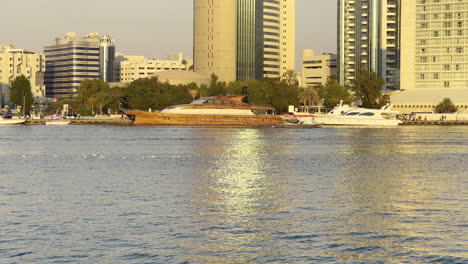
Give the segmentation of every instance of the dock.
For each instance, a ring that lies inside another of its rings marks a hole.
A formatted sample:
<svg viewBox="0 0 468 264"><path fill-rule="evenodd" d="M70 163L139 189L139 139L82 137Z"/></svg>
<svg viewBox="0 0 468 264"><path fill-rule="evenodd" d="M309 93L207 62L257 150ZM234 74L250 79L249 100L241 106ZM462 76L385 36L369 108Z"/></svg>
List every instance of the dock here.
<svg viewBox="0 0 468 264"><path fill-rule="evenodd" d="M133 121L132 121L128 119L72 119L70 125L90 125L111 126L132 126L134 125ZM32 120L27 120L25 124L26 125L45 125L45 120L43 119L34 119Z"/></svg>
<svg viewBox="0 0 468 264"><path fill-rule="evenodd" d="M400 125L405 126L457 126L468 125L468 121L466 120L449 120L445 121L403 121L402 125L401 123Z"/></svg>

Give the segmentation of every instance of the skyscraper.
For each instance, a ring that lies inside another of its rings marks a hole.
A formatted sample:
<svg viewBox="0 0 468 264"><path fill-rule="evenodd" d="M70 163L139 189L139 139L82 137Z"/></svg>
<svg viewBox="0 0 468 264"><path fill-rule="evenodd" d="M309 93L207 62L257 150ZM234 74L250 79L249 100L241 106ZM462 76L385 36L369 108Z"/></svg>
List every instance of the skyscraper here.
<svg viewBox="0 0 468 264"><path fill-rule="evenodd" d="M77 37L75 33L68 33L65 37L56 39L54 45L45 47L46 64L45 83L47 87L47 97L64 98L70 98L76 95L77 91L76 89L84 79L100 79L108 82L112 82L114 77L113 70L115 55L115 42L107 36L101 36L97 33L91 33L86 37Z"/></svg>
<svg viewBox="0 0 468 264"><path fill-rule="evenodd" d="M407 89L433 89L468 88L468 0L404 0L402 20L402 72L401 76L402 88Z"/></svg>
<svg viewBox="0 0 468 264"><path fill-rule="evenodd" d="M237 58L236 31L236 0L194 0L194 62L195 72L208 76L214 73L218 76L219 80L226 81L231 81L236 79L236 62Z"/></svg>
<svg viewBox="0 0 468 264"><path fill-rule="evenodd" d="M385 80L385 89L390 90L395 90L399 89L400 43L399 31L400 7L401 0L338 0L338 49L339 69L340 83L347 84L353 81L358 74L363 71L373 71L377 73L379 77Z"/></svg>
<svg viewBox="0 0 468 264"><path fill-rule="evenodd" d="M295 68L295 0L194 0L194 55L195 71L207 75L214 73L223 81L259 79L264 77L279 78L284 72Z"/></svg>

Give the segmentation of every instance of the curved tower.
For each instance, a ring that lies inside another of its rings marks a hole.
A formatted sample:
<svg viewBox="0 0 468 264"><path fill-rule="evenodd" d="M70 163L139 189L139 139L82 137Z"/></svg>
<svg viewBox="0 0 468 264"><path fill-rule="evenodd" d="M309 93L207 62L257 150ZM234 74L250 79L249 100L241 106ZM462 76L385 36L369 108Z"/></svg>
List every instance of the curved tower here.
<svg viewBox="0 0 468 264"><path fill-rule="evenodd" d="M208 76L213 73L217 75L220 81L225 81L227 82L236 80L236 69L237 47L236 43L237 39L236 28L236 0L194 0L194 52L195 72Z"/></svg>

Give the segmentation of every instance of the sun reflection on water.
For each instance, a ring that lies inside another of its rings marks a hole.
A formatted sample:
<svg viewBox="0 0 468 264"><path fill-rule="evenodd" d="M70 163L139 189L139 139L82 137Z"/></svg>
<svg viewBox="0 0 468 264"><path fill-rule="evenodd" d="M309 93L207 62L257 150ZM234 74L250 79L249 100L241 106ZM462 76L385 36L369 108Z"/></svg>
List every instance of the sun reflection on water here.
<svg viewBox="0 0 468 264"><path fill-rule="evenodd" d="M262 130L252 129L240 129L229 132L228 141L219 146L223 148L211 163L210 169L206 173L206 181L199 183L195 192L193 202L196 206L207 207L199 210L204 214L195 214L195 221L200 224L200 233L203 243L196 245L183 245L195 249L199 252L210 252L210 254L205 254L189 257L195 261L201 261L205 263L248 263L259 254L264 254L270 250L274 250L277 254L279 249L274 246L266 249L265 245L274 244L271 234L277 231L279 224L286 224L275 221L274 213L281 210L281 197L284 191L279 179L268 172L276 169L278 164L271 164L269 155L276 150L267 146ZM269 222L263 220L271 218Z"/></svg>

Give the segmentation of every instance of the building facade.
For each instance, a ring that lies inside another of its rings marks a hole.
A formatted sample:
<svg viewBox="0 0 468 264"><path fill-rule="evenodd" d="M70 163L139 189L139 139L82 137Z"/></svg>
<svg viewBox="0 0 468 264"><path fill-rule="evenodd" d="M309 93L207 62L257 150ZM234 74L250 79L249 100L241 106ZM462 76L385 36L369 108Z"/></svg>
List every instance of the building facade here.
<svg viewBox="0 0 468 264"><path fill-rule="evenodd" d="M205 75L216 74L221 81L260 79L264 77L279 78L288 70L295 69L295 0L194 0L194 49L195 71Z"/></svg>
<svg viewBox="0 0 468 264"><path fill-rule="evenodd" d="M168 55L166 60L157 60L145 58L144 56L128 56L121 54L116 55L115 69L116 77L114 78L116 82L131 82L138 79L145 78L150 78L156 76L158 72L167 71L193 71L193 60L187 57L183 57L182 53L177 53Z"/></svg>
<svg viewBox="0 0 468 264"><path fill-rule="evenodd" d="M0 108L9 103L9 89L11 86L11 82L17 77L23 75L30 81L33 95L36 98L43 98L46 94L46 88L44 84L45 62L45 58L44 54L37 53L25 50L26 49L18 49L11 45L0 45Z"/></svg>
<svg viewBox="0 0 468 264"><path fill-rule="evenodd" d="M272 78L281 78L286 71L295 69L295 17L295 0L263 0L263 15L264 19L263 23L264 41L264 68L263 72L265 77Z"/></svg>
<svg viewBox="0 0 468 264"><path fill-rule="evenodd" d="M339 71L340 82L343 84L348 84L352 82L361 71L375 71L385 82L384 90L396 90L400 89L399 74L400 76L400 36L399 34L401 2L406 0L338 0L338 49Z"/></svg>
<svg viewBox="0 0 468 264"><path fill-rule="evenodd" d="M334 75L338 75L337 58L337 54L324 53L321 55L316 55L313 50L304 50L302 54L302 60L301 83L302 87L314 87L321 84L323 85L327 83L328 78Z"/></svg>
<svg viewBox="0 0 468 264"><path fill-rule="evenodd" d="M236 79L237 68L236 67L237 56L236 33L236 0L194 0L194 54L195 72L205 75L210 75L214 72L221 81L231 81Z"/></svg>
<svg viewBox="0 0 468 264"><path fill-rule="evenodd" d="M60 98L70 98L76 96L77 92L77 88L84 79L100 79L107 82L112 82L114 77L115 42L107 36L101 36L97 33L91 33L85 37L77 37L75 33L67 33L65 37L57 38L52 46L47 46L44 50L47 62L46 66L45 83L47 87L47 97Z"/></svg>
<svg viewBox="0 0 468 264"><path fill-rule="evenodd" d="M402 51L401 80L403 89L457 89L468 88L468 0L404 0L402 12Z"/></svg>

